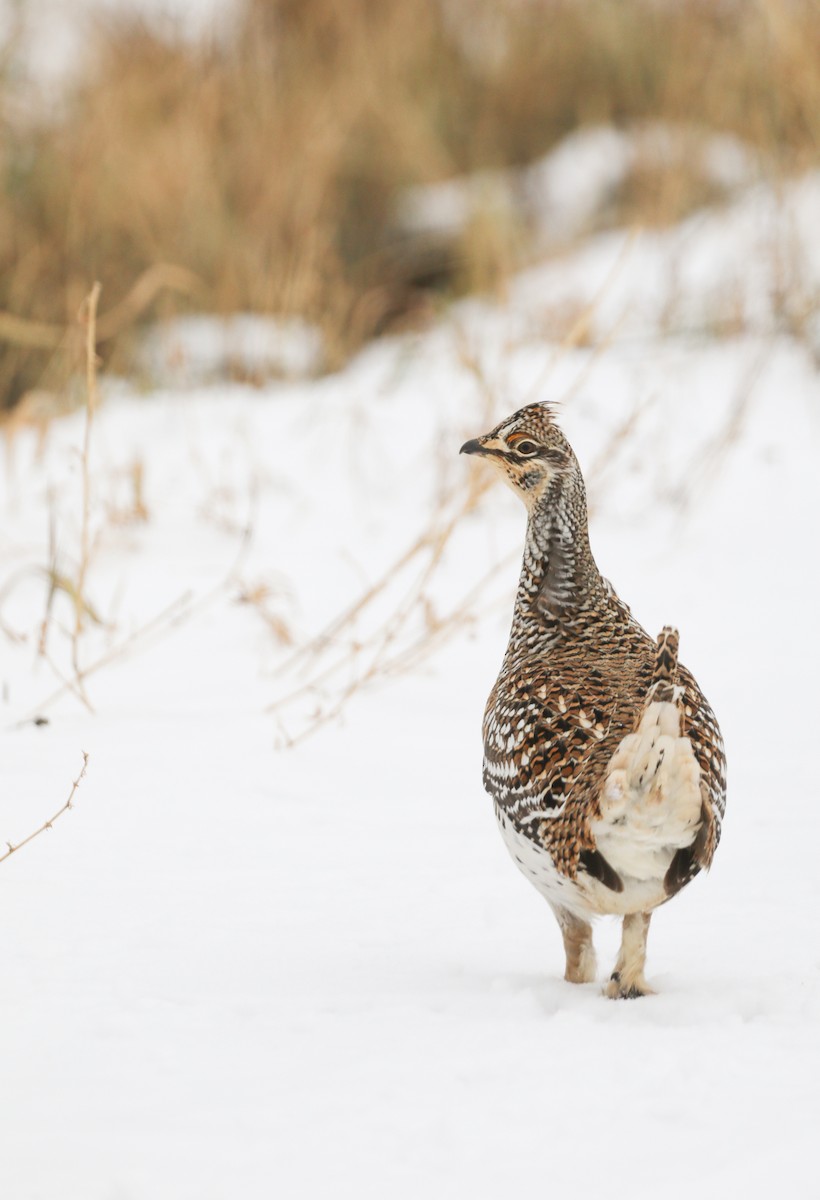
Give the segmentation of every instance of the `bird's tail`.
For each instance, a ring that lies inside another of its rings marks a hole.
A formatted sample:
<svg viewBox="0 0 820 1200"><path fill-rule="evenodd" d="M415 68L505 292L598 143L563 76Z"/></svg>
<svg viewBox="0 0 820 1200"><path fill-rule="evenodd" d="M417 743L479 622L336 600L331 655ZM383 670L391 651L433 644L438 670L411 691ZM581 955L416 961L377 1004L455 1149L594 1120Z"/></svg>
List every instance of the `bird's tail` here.
<svg viewBox="0 0 820 1200"><path fill-rule="evenodd" d="M679 637L678 630L671 626L665 626L657 638L657 647L651 688L647 697L647 704L657 701L662 702L670 702L674 700L677 677Z"/></svg>
<svg viewBox="0 0 820 1200"><path fill-rule="evenodd" d="M684 703L678 680L678 630L665 626L658 638L652 682L633 732L623 738L608 765L599 800L601 818L594 832L599 850L621 876L662 881L679 854L692 860L692 847L704 822L700 769L690 741L683 731Z"/></svg>

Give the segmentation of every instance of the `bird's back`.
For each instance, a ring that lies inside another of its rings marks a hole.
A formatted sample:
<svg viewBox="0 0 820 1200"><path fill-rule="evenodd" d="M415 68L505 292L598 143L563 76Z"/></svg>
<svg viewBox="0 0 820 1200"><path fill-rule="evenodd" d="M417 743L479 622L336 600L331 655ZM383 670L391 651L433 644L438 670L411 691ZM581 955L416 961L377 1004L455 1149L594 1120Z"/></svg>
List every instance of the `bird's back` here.
<svg viewBox="0 0 820 1200"><path fill-rule="evenodd" d="M520 847L521 838L529 839L537 852L545 852L560 875L584 887L589 904L603 911L623 911L635 901L634 868L640 868L641 856L618 854L623 839L641 839L636 826L636 808L612 817L614 839L601 811L607 807L603 788L641 724L651 690L657 683L658 648L603 579L599 602L568 621L538 614L513 626L507 655L487 704L484 723L484 784L494 801L503 833ZM713 714L691 674L675 662L675 706L696 779L698 818L701 810L701 791L711 830L707 845L688 855L678 832L664 827L664 813L655 813L659 864L639 898L654 905L675 892L709 862L719 836L725 796L725 766L721 736Z"/></svg>

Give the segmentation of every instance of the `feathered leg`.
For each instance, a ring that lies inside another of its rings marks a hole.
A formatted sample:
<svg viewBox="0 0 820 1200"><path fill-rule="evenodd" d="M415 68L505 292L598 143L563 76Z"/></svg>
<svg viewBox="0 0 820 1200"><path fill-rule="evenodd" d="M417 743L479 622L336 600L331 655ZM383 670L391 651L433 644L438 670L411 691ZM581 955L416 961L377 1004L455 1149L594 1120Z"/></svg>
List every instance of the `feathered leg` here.
<svg viewBox="0 0 820 1200"><path fill-rule="evenodd" d="M635 998L652 993L644 977L644 971L646 956L646 945L651 913L634 913L624 916L621 947L613 974L605 989L605 994L611 998Z"/></svg>
<svg viewBox="0 0 820 1200"><path fill-rule="evenodd" d="M592 926L564 908L554 908L555 914L561 928L566 956L565 980L575 983L593 982L596 977L597 962L592 937Z"/></svg>

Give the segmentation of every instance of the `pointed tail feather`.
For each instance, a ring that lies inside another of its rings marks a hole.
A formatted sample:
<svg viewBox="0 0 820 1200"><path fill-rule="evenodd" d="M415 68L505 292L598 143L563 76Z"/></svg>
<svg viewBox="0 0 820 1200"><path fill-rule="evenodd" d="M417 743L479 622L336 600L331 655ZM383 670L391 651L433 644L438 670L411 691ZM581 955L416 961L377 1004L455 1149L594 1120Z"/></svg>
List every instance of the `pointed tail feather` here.
<svg viewBox="0 0 820 1200"><path fill-rule="evenodd" d="M678 630L671 626L665 626L657 638L657 648L652 683L647 699L647 704L657 701L672 702L675 698L675 688L677 677L679 639Z"/></svg>

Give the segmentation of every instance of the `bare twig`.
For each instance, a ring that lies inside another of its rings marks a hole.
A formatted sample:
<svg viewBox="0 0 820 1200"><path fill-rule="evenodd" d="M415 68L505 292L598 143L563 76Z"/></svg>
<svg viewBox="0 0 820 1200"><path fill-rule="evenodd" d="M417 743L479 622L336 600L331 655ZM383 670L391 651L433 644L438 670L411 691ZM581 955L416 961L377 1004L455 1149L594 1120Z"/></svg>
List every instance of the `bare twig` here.
<svg viewBox="0 0 820 1200"><path fill-rule="evenodd" d="M78 788L86 773L89 756L87 752L83 751L83 762L81 770L73 782L68 798L58 811L33 832L17 843L6 842L7 850L0 857L0 864L13 854L47 830L51 829L54 823L62 814L73 807L73 800Z"/></svg>

